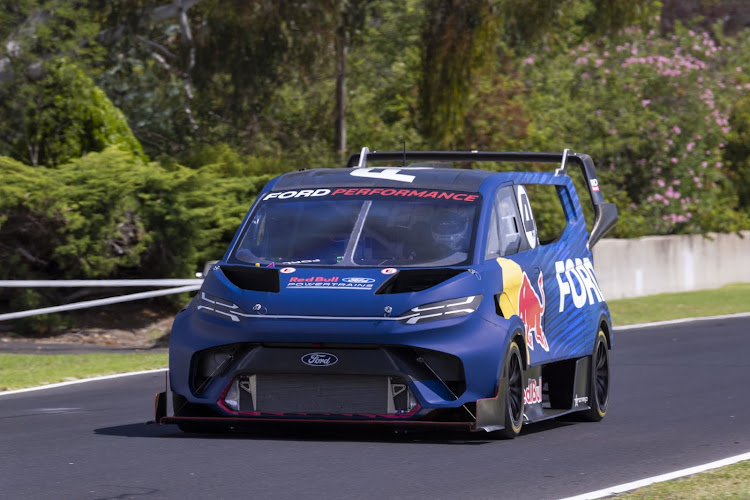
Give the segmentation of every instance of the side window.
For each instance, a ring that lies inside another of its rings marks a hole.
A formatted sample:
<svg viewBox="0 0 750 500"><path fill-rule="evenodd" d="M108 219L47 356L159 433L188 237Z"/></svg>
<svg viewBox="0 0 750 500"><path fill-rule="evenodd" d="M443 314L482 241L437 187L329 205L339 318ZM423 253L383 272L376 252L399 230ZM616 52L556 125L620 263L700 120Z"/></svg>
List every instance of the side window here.
<svg viewBox="0 0 750 500"><path fill-rule="evenodd" d="M514 193L513 187L508 186L499 189L493 201L493 206L485 255L486 259L517 253L522 247L522 235L523 225Z"/></svg>
<svg viewBox="0 0 750 500"><path fill-rule="evenodd" d="M566 228L567 222L565 214L562 206L560 197L564 192L562 187L546 184L531 184L525 185L533 212L539 244L543 245L551 243L558 240Z"/></svg>
<svg viewBox="0 0 750 500"><path fill-rule="evenodd" d="M493 259L501 256L498 219L496 206L493 206L490 223L487 233L488 236L485 254L485 260Z"/></svg>

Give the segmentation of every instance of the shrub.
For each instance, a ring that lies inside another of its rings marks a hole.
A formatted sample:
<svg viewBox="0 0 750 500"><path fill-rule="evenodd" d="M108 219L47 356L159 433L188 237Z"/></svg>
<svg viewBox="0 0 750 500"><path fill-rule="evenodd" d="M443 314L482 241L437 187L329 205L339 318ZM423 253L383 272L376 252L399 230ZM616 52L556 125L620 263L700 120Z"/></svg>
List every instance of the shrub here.
<svg viewBox="0 0 750 500"><path fill-rule="evenodd" d="M196 169L173 165L167 167L145 162L138 156L117 147L110 147L99 153L92 153L55 168L31 167L6 157L0 157L0 173L5 181L0 186L0 260L8 264L0 268L0 279L152 278L189 277L208 260L220 258L257 193L271 176L242 175L235 177L218 175L212 165ZM5 302L8 309L16 310L60 304L70 291L52 289L12 294L6 290L0 291L0 303ZM35 327L60 323L54 317L34 322Z"/></svg>
<svg viewBox="0 0 750 500"><path fill-rule="evenodd" d="M724 70L731 55L731 45L720 46L710 35L678 27L673 37L665 39L639 28L629 28L620 35L596 44L585 43L572 49L569 54L549 57L533 56L525 61L527 86L531 91L529 103L535 121L529 128L529 147L558 150L568 147L591 154L597 163L605 195L618 203L622 220L613 235L626 238L648 234L698 233L710 231L732 231L748 226L747 218L738 213L736 189L727 179L722 153L730 131L729 116L731 105L745 89L738 77L742 72Z"/></svg>
<svg viewBox="0 0 750 500"><path fill-rule="evenodd" d="M62 59L45 65L45 72L39 81L23 82L18 78L12 82L0 86L0 112L4 115L0 145L0 155L5 154L34 166L57 166L91 152L98 152L111 145L117 145L135 155L145 158L140 144L133 135L124 116L84 72L66 60Z"/></svg>

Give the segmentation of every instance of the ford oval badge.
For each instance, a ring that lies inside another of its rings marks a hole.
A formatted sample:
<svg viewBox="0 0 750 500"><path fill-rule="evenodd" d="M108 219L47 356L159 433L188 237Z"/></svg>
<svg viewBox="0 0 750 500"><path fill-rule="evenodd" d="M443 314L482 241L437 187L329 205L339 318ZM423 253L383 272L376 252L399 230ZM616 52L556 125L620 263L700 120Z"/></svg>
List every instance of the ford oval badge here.
<svg viewBox="0 0 750 500"><path fill-rule="evenodd" d="M360 284L365 284L374 283L376 280L372 278L354 277L352 277L342 278L342 282Z"/></svg>
<svg viewBox="0 0 750 500"><path fill-rule="evenodd" d="M305 364L309 366L332 366L338 362L338 358L334 355L329 353L319 352L309 353L302 356L301 361Z"/></svg>

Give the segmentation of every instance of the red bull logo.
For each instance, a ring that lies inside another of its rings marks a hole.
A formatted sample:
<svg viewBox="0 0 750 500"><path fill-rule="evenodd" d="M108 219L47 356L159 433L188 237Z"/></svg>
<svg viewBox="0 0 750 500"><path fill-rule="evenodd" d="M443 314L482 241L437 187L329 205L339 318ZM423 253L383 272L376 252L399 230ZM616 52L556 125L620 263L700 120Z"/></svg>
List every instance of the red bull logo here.
<svg viewBox="0 0 750 500"><path fill-rule="evenodd" d="M540 270L538 281L538 287L541 294L541 298L534 289L525 271L523 273L522 282L519 289L518 308L518 313L525 326L526 332L526 342L529 349L533 351L535 342L541 346L545 351L549 351L549 346L543 328L542 323L545 307L545 298L543 284L543 274Z"/></svg>

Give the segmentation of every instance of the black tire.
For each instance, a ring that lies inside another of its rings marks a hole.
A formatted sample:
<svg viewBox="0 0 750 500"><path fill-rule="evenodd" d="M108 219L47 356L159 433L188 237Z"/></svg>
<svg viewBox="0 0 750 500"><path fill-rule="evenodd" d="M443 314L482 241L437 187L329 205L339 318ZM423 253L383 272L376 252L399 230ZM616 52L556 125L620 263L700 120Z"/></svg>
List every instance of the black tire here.
<svg viewBox="0 0 750 500"><path fill-rule="evenodd" d="M499 384L499 392L505 394L505 405L506 409L504 419L504 428L493 433L497 439L513 439L519 434L523 423L524 408L523 393L523 368L520 350L516 341L512 341L504 360L503 367L503 372Z"/></svg>
<svg viewBox="0 0 750 500"><path fill-rule="evenodd" d="M590 409L580 413L582 420L594 422L601 421L605 416L607 411L609 398L610 373L609 362L609 352L606 337L603 331L599 329L597 336L591 362L589 400Z"/></svg>

